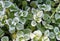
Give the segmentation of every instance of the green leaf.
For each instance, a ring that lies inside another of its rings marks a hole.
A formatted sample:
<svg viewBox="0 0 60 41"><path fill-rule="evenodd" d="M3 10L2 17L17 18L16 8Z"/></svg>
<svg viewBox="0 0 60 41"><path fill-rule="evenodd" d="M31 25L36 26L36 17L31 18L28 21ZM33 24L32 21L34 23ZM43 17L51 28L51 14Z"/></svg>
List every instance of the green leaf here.
<svg viewBox="0 0 60 41"><path fill-rule="evenodd" d="M4 25L1 21L0 23L0 27L3 27Z"/></svg>
<svg viewBox="0 0 60 41"><path fill-rule="evenodd" d="M20 23L25 24L26 20L25 18L21 18L20 16Z"/></svg>
<svg viewBox="0 0 60 41"><path fill-rule="evenodd" d="M58 14L55 14L55 18L56 20L60 19L60 14L56 13Z"/></svg>
<svg viewBox="0 0 60 41"><path fill-rule="evenodd" d="M60 4L59 4L56 10L57 13L60 13Z"/></svg>
<svg viewBox="0 0 60 41"><path fill-rule="evenodd" d="M55 39L55 34L52 32L49 33L49 38L51 39Z"/></svg>
<svg viewBox="0 0 60 41"><path fill-rule="evenodd" d="M27 5L27 1L22 1L22 6L24 9Z"/></svg>
<svg viewBox="0 0 60 41"><path fill-rule="evenodd" d="M42 32L44 33L46 29L44 28L45 27L40 24L37 24L37 29L38 29Z"/></svg>
<svg viewBox="0 0 60 41"><path fill-rule="evenodd" d="M59 40L60 40L60 30L56 36L56 39Z"/></svg>
<svg viewBox="0 0 60 41"><path fill-rule="evenodd" d="M31 30L27 28L28 29L24 29L23 32L26 34L30 34L31 32Z"/></svg>
<svg viewBox="0 0 60 41"><path fill-rule="evenodd" d="M18 23L19 23L19 19L20 18L16 17L12 20L12 24L15 25Z"/></svg>
<svg viewBox="0 0 60 41"><path fill-rule="evenodd" d="M10 12L15 12L19 10L18 7L13 4L9 7Z"/></svg>
<svg viewBox="0 0 60 41"><path fill-rule="evenodd" d="M47 11L51 11L51 5L48 5L44 4L42 5L38 5L38 8L41 10Z"/></svg>
<svg viewBox="0 0 60 41"><path fill-rule="evenodd" d="M47 29L53 29L53 26L48 24L46 24L45 27Z"/></svg>
<svg viewBox="0 0 60 41"><path fill-rule="evenodd" d="M24 24L18 23L16 25L16 29L19 30L23 30L24 28Z"/></svg>
<svg viewBox="0 0 60 41"><path fill-rule="evenodd" d="M7 20L6 19L6 24L9 25L13 24L12 23L12 19L11 18Z"/></svg>
<svg viewBox="0 0 60 41"><path fill-rule="evenodd" d="M49 40L51 41L56 41L56 38L52 39Z"/></svg>
<svg viewBox="0 0 60 41"><path fill-rule="evenodd" d="M44 1L42 0L37 0L38 3L42 3Z"/></svg>
<svg viewBox="0 0 60 41"><path fill-rule="evenodd" d="M16 34L17 34L17 37L23 37L24 36L24 32L20 30L18 30Z"/></svg>
<svg viewBox="0 0 60 41"><path fill-rule="evenodd" d="M33 16L31 12L29 12L27 18L28 20L32 20L33 18L32 19Z"/></svg>
<svg viewBox="0 0 60 41"><path fill-rule="evenodd" d="M1 38L4 34L4 32L1 28L0 30L0 36Z"/></svg>
<svg viewBox="0 0 60 41"><path fill-rule="evenodd" d="M27 17L28 13L27 11L23 11L23 15L24 13L23 17Z"/></svg>
<svg viewBox="0 0 60 41"><path fill-rule="evenodd" d="M9 38L6 36L5 36L1 38L1 41L9 41Z"/></svg>
<svg viewBox="0 0 60 41"><path fill-rule="evenodd" d="M28 13L29 12L21 10L18 14L18 16L25 17L27 17Z"/></svg>
<svg viewBox="0 0 60 41"><path fill-rule="evenodd" d="M45 36L49 36L49 30L46 30L44 33Z"/></svg>
<svg viewBox="0 0 60 41"><path fill-rule="evenodd" d="M48 14L44 14L44 15L43 19L46 20L48 20L49 16Z"/></svg>
<svg viewBox="0 0 60 41"><path fill-rule="evenodd" d="M12 2L8 1L4 1L5 5L4 7L7 8L11 6L12 4Z"/></svg>
<svg viewBox="0 0 60 41"><path fill-rule="evenodd" d="M36 21L31 21L31 26L35 27L37 25Z"/></svg>
<svg viewBox="0 0 60 41"><path fill-rule="evenodd" d="M3 8L1 2L0 5L0 11L3 11Z"/></svg>
<svg viewBox="0 0 60 41"><path fill-rule="evenodd" d="M9 26L9 31L11 34L15 32L15 27L11 26Z"/></svg>
<svg viewBox="0 0 60 41"><path fill-rule="evenodd" d="M28 39L29 41L30 37L29 35L31 34L25 34L24 37L27 41Z"/></svg>
<svg viewBox="0 0 60 41"><path fill-rule="evenodd" d="M54 33L57 34L58 34L59 30L59 28L57 27L54 28Z"/></svg>
<svg viewBox="0 0 60 41"><path fill-rule="evenodd" d="M5 14L5 10L3 1L0 1L0 15L4 15Z"/></svg>
<svg viewBox="0 0 60 41"><path fill-rule="evenodd" d="M31 7L36 8L37 6L37 5L36 1L32 1L30 4Z"/></svg>
<svg viewBox="0 0 60 41"><path fill-rule="evenodd" d="M46 2L45 3L50 5L51 4L51 0L46 0Z"/></svg>

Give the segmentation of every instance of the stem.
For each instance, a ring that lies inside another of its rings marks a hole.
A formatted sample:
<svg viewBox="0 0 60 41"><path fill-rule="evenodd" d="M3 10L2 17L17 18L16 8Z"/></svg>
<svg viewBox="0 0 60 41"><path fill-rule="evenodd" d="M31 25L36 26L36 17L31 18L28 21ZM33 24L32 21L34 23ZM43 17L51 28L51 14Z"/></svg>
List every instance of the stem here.
<svg viewBox="0 0 60 41"><path fill-rule="evenodd" d="M58 8L60 4L59 4L56 9L52 14L50 18L52 18L57 10L57 8Z"/></svg>
<svg viewBox="0 0 60 41"><path fill-rule="evenodd" d="M52 18L56 11L56 9L51 16L50 18Z"/></svg>

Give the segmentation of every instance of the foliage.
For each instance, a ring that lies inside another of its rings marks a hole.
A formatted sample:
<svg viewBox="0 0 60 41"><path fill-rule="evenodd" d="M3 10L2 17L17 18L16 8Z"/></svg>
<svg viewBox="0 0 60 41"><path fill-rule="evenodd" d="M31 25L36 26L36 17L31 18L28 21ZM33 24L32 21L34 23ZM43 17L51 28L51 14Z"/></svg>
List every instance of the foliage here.
<svg viewBox="0 0 60 41"><path fill-rule="evenodd" d="M55 39L60 40L60 0L0 0L0 40L3 41L30 41L28 40L33 41L55 41L57 40Z"/></svg>

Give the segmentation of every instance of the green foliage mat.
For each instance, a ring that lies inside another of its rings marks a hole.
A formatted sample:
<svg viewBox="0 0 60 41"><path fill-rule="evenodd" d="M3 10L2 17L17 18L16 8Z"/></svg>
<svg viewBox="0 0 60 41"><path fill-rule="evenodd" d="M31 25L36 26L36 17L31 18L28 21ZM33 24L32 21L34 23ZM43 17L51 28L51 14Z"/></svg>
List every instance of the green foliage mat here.
<svg viewBox="0 0 60 41"><path fill-rule="evenodd" d="M0 41L57 41L58 40L59 41L60 39L60 0L0 0Z"/></svg>

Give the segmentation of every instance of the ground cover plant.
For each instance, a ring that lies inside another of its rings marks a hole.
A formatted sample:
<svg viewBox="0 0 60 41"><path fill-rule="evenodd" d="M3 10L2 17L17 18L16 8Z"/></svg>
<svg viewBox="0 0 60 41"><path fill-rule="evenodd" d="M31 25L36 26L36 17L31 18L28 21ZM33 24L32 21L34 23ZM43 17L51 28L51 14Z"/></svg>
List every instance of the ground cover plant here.
<svg viewBox="0 0 60 41"><path fill-rule="evenodd" d="M60 0L0 0L0 41L60 41Z"/></svg>

